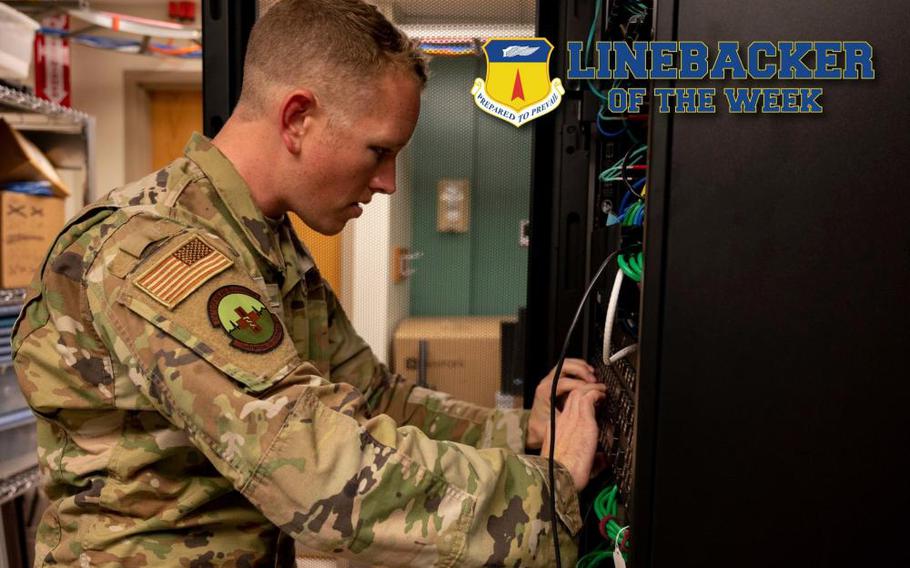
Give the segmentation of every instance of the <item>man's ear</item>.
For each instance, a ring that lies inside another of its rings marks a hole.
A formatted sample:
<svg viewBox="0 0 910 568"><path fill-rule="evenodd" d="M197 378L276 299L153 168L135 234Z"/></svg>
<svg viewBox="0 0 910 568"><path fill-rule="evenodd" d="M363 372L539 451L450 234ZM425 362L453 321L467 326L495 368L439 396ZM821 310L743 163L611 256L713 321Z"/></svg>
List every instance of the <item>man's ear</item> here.
<svg viewBox="0 0 910 568"><path fill-rule="evenodd" d="M283 99L280 109L280 127L282 139L287 150L296 155L301 152L303 138L310 132L312 124L312 118L316 110L317 102L313 92L305 89L299 89L291 92Z"/></svg>

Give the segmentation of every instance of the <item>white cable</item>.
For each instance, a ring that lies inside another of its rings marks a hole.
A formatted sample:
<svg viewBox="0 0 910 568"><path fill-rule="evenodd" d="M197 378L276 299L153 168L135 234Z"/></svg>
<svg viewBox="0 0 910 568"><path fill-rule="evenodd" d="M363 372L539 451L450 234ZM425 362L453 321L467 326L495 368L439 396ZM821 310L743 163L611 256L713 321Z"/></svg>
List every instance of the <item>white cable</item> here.
<svg viewBox="0 0 910 568"><path fill-rule="evenodd" d="M624 274L620 268L617 272L610 295L604 327L604 337L602 353L602 359L604 364L611 365L611 339L622 281Z"/></svg>
<svg viewBox="0 0 910 568"><path fill-rule="evenodd" d="M610 295L604 327L604 337L602 353L602 359L605 365L611 365L637 351L638 344L632 344L621 349L614 354L611 354L612 345L611 340L622 282L624 274L620 268L617 272Z"/></svg>
<svg viewBox="0 0 910 568"><path fill-rule="evenodd" d="M638 345L637 343L635 344L629 345L621 349L609 357L609 364L612 364L628 356L637 351Z"/></svg>

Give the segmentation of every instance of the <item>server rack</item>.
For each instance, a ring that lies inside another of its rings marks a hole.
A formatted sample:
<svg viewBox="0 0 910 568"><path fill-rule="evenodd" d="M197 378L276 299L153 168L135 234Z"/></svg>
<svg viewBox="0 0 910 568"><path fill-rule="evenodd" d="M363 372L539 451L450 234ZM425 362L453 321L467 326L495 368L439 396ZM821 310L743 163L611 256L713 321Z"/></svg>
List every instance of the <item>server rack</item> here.
<svg viewBox="0 0 910 568"><path fill-rule="evenodd" d="M823 115L679 115L651 113L645 258L636 416L632 566L902 566L910 564L910 552L900 544L910 497L904 454L910 440L910 387L903 355L910 338L906 325L910 284L910 196L905 192L910 111L906 106L910 62L904 40L910 13L897 3L755 2L656 0L654 40L718 40L865 40L873 43L876 78L870 81L832 81L811 83L825 88ZM584 202L590 193L590 165L567 147L568 130L585 109L569 101L553 116L537 121L529 297L528 377L536 377L554 360L581 291L572 282L586 281L602 254L591 236L573 237L573 225L592 215ZM585 37L571 22L590 18L590 5L582 1L550 6L552 26L540 28L557 47ZM577 338L574 355L596 356L585 339ZM774 81L710 86L782 86ZM564 73L566 63L557 58L552 74ZM588 318L587 336L595 334L598 321ZM678 85L656 81L651 87ZM534 332L551 328L546 338Z"/></svg>
<svg viewBox="0 0 910 568"><path fill-rule="evenodd" d="M910 17L905 7L883 1L832 5L821 1L734 3L712 0L659 0L655 32L658 39L738 40L742 42L771 38L809 40L836 39L867 40L875 46L875 80L823 82L825 114L790 116L653 116L643 322L635 526L637 566L718 565L760 566L770 562L792 566L908 565L910 554L899 542L910 491L903 469L910 433L910 387L901 353L909 337L906 327L910 281L910 196L897 187L906 186L908 111L906 93L909 62L903 39ZM876 215L861 215L867 204L875 204Z"/></svg>
<svg viewBox="0 0 910 568"><path fill-rule="evenodd" d="M567 91L560 106L554 111L534 121L532 192L530 207L530 240L527 303L526 373L525 402L532 401L536 385L532 378L543 377L553 367L562 347L562 341L590 276L590 220L592 208L589 197L593 180L591 143L592 135L583 125L592 121L596 108L594 101L579 85L566 81ZM562 77L567 66L566 41L584 38L595 12L595 0L578 0L573 2L538 2L538 35L549 39L555 48L550 61L550 76ZM587 351L581 333L571 343L572 353L579 355ZM591 329L590 320L586 317L582 331Z"/></svg>
<svg viewBox="0 0 910 568"><path fill-rule="evenodd" d="M250 32L258 16L259 3L250 1L236 2L228 0L202 0L203 38L204 49L203 54L203 128L205 136L214 137L219 132L236 105L240 95L243 76L243 63Z"/></svg>

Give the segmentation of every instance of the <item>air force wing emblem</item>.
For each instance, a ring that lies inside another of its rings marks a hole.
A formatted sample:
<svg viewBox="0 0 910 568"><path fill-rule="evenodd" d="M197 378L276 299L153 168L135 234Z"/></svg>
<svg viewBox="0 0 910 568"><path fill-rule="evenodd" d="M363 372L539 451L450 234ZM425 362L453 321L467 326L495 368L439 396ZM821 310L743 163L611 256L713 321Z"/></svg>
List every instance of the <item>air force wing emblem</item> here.
<svg viewBox="0 0 910 568"><path fill-rule="evenodd" d="M553 110L558 106L565 91L559 78L549 80L549 59L554 47L544 38L492 38L485 43L483 47L487 62L486 79L476 78L471 92L475 102L480 109L518 127Z"/></svg>

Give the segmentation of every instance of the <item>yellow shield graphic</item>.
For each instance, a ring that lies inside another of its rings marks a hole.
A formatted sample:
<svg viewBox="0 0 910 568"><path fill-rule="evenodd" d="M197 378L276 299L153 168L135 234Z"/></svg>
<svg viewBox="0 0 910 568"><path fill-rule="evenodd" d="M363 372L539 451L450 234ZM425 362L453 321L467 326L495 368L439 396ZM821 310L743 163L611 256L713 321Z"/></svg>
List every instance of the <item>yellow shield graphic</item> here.
<svg viewBox="0 0 910 568"><path fill-rule="evenodd" d="M554 110L561 100L564 90L558 78L551 81L549 74L549 59L554 47L544 38L493 38L486 42L483 47L487 62L486 80L477 78L471 92L478 107L490 114L518 126Z"/></svg>

